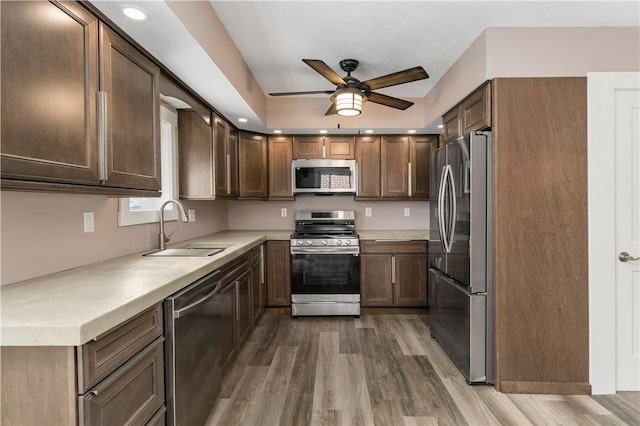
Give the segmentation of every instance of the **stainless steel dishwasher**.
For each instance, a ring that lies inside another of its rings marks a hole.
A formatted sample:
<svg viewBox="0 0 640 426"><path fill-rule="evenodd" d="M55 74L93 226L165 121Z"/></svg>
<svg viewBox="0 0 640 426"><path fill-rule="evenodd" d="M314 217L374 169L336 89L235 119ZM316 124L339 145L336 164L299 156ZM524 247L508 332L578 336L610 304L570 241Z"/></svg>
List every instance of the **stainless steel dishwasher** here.
<svg viewBox="0 0 640 426"><path fill-rule="evenodd" d="M221 386L221 370L220 319L221 311L219 294L221 283L219 279L219 271L215 271L198 280L184 289L167 298L164 303L167 410L167 424L171 426L202 425L214 405Z"/></svg>

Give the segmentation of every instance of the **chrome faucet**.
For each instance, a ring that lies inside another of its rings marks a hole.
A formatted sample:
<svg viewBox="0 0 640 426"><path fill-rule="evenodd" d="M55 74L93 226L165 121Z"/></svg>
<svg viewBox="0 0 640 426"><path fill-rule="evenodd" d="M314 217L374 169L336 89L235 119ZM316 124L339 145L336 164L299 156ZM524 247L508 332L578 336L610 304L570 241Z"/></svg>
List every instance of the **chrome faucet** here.
<svg viewBox="0 0 640 426"><path fill-rule="evenodd" d="M188 219L186 214L184 208L180 202L174 199L169 199L160 206L159 213L160 233L159 237L160 245L160 250L164 250L166 247L166 243L170 240L165 236L164 227L164 210L167 205L171 203L175 204L177 206L182 222L187 223Z"/></svg>

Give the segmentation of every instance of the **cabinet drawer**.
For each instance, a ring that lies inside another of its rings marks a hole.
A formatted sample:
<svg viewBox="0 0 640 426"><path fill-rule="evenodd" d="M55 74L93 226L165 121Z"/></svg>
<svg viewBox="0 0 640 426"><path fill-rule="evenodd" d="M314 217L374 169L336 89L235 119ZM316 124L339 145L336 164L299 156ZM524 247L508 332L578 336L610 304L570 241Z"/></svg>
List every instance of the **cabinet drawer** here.
<svg viewBox="0 0 640 426"><path fill-rule="evenodd" d="M145 425L164 404L164 377L163 338L159 338L84 395L79 397L80 425Z"/></svg>
<svg viewBox="0 0 640 426"><path fill-rule="evenodd" d="M78 348L78 389L80 394L84 392L122 364L163 333L162 304L157 304L123 323L92 341Z"/></svg>
<svg viewBox="0 0 640 426"><path fill-rule="evenodd" d="M235 259L224 265L221 269L221 285L223 289L228 285L236 281L241 274L246 271L250 269L251 254L252 253L248 252Z"/></svg>
<svg viewBox="0 0 640 426"><path fill-rule="evenodd" d="M366 254L389 254L412 253L426 253L426 241L417 240L405 241L383 240L365 240L360 242L361 253Z"/></svg>
<svg viewBox="0 0 640 426"><path fill-rule="evenodd" d="M259 261L263 260L264 252L264 246L262 243L261 245L256 247L252 248L251 253L251 265L255 265Z"/></svg>

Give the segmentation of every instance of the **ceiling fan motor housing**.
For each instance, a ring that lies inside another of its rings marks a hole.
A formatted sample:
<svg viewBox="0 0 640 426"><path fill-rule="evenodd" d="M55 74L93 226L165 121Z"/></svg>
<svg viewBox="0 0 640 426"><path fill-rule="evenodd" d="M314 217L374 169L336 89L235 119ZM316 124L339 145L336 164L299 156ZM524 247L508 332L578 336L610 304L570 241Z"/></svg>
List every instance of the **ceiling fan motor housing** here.
<svg viewBox="0 0 640 426"><path fill-rule="evenodd" d="M341 69L349 74L354 71L358 67L359 63L359 61L354 59L344 59L339 62L339 65Z"/></svg>

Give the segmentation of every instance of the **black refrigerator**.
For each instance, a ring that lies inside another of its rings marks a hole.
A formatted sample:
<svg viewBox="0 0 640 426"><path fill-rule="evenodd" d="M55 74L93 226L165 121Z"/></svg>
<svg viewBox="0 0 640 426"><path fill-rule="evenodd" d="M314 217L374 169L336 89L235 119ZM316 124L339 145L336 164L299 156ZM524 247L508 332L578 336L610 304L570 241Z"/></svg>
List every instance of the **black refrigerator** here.
<svg viewBox="0 0 640 426"><path fill-rule="evenodd" d="M429 289L428 294L431 334L465 376L469 383L493 383L493 270L491 143L491 132L473 132L444 145L433 152L431 158L430 195Z"/></svg>

